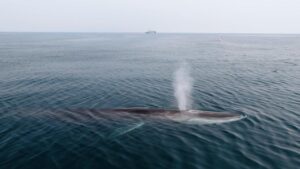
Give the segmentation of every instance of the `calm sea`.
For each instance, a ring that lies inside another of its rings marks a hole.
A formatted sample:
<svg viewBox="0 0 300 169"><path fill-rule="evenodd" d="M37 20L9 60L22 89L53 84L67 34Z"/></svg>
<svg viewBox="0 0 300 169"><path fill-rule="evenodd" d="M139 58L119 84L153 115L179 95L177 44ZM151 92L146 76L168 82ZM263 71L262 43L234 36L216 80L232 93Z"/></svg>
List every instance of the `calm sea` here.
<svg viewBox="0 0 300 169"><path fill-rule="evenodd" d="M190 169L297 169L300 165L300 35L206 34L158 34L154 35L136 34L51 33L0 33L0 169L51 169L55 168L76 169ZM191 75L193 79L193 109L213 111L241 112L247 115L246 119L230 123L203 125L184 124L167 120L151 119L141 119L133 115L114 115L96 111L102 109L141 107L171 109L177 108L176 100L173 93L173 73L183 61L188 62L191 68Z"/></svg>

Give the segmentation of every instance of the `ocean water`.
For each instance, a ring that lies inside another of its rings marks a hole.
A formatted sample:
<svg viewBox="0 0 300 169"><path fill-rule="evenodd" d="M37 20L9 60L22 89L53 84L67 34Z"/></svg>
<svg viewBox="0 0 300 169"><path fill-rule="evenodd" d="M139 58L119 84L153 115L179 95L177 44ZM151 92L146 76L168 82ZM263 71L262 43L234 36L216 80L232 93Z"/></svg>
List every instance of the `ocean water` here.
<svg viewBox="0 0 300 169"><path fill-rule="evenodd" d="M136 34L57 33L0 33L0 169L7 169L49 169L58 168L87 169L94 168L109 169L208 169L294 169L300 167L300 35L208 34L158 34L154 35ZM183 61L190 65L191 76L193 77L192 104L193 109L222 112L242 112L248 118L229 123L200 125L180 123L168 120L148 118L130 114L106 113L98 110L105 109L140 107L171 109L176 109L177 105L173 89L173 75Z"/></svg>

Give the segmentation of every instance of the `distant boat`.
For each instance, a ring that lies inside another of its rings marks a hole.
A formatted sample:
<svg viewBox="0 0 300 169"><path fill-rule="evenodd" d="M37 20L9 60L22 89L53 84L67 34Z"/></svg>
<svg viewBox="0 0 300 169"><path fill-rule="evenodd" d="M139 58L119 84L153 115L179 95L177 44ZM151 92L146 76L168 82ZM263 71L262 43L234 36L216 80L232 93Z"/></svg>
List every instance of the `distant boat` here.
<svg viewBox="0 0 300 169"><path fill-rule="evenodd" d="M157 32L153 30L148 30L150 31L145 32L145 34L157 34Z"/></svg>

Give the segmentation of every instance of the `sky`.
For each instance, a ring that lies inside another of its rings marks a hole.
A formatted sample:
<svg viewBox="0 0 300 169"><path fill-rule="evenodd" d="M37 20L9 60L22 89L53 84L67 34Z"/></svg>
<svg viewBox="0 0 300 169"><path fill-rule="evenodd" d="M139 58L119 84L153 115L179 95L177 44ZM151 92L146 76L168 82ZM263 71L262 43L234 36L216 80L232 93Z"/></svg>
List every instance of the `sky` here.
<svg viewBox="0 0 300 169"><path fill-rule="evenodd" d="M208 33L300 33L300 0L0 0L0 31L5 32L144 32L148 30L155 30L159 32Z"/></svg>

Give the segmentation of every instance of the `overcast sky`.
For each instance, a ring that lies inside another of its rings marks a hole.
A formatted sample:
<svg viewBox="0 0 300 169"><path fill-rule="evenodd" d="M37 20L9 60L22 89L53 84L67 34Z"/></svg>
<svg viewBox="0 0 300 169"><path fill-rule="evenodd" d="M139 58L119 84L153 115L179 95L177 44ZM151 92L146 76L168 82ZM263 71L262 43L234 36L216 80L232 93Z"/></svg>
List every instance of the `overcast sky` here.
<svg viewBox="0 0 300 169"><path fill-rule="evenodd" d="M300 33L300 0L0 0L0 31L16 31L77 32L143 32L147 30L156 30L159 32L189 32L214 33Z"/></svg>

